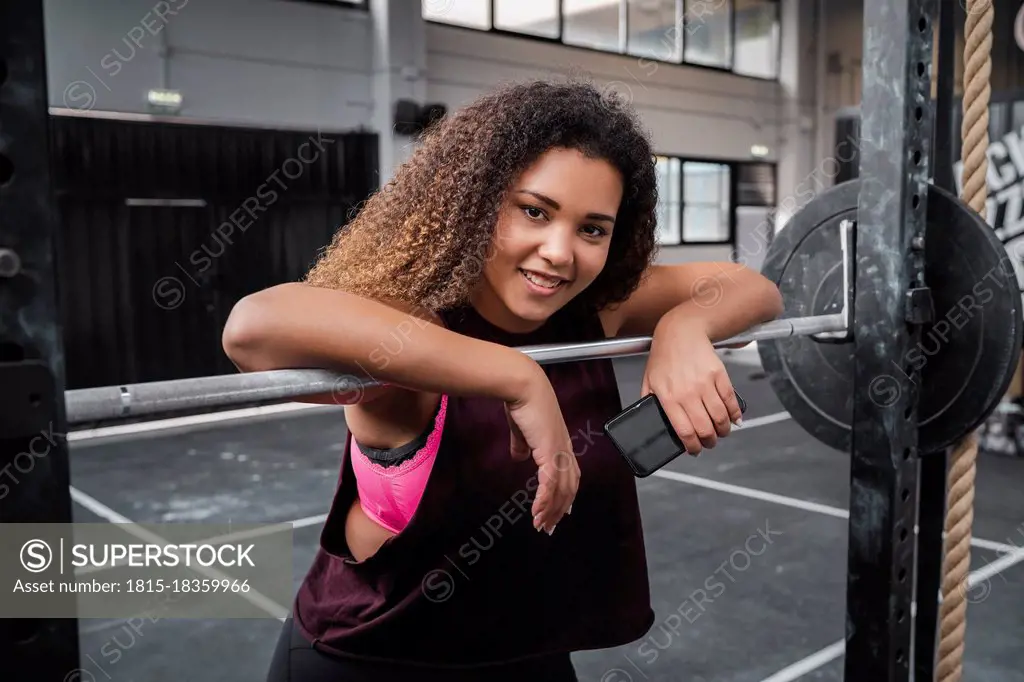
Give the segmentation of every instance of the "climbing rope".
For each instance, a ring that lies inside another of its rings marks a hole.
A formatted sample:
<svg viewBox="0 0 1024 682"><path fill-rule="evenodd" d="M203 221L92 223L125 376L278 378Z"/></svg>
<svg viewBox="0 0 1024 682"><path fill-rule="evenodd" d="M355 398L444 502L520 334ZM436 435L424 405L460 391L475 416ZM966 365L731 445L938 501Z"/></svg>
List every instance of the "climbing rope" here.
<svg viewBox="0 0 1024 682"><path fill-rule="evenodd" d="M943 569L939 651L936 670L938 682L957 682L961 681L966 621L966 595L969 572L977 448L977 435L973 432L959 442L951 455L948 473L948 492ZM966 37L964 59L964 83L962 137L963 177L961 198L975 211L984 217L987 197L987 153L988 145L992 31L994 13L991 0L967 0Z"/></svg>

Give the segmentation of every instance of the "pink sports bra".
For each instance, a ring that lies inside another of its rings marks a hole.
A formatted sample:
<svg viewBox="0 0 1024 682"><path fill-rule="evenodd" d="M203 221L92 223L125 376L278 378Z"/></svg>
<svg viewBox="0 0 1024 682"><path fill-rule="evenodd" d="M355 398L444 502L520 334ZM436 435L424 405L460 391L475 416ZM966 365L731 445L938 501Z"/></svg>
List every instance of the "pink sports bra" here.
<svg viewBox="0 0 1024 682"><path fill-rule="evenodd" d="M359 445L353 438L351 462L356 482L360 504L364 512L372 519L394 533L401 533L412 518L421 500L439 448L444 425L448 396L442 395L431 429L412 442L397 448L383 450Z"/></svg>

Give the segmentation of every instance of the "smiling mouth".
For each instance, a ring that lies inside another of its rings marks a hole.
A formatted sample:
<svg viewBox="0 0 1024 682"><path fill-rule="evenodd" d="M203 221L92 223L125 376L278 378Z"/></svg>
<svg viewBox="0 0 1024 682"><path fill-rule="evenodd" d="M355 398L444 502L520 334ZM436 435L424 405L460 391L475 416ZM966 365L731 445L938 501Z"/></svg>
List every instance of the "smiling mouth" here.
<svg viewBox="0 0 1024 682"><path fill-rule="evenodd" d="M554 290L568 283L567 280L550 278L533 272L525 270L520 268L519 270L525 279L538 286L547 289Z"/></svg>

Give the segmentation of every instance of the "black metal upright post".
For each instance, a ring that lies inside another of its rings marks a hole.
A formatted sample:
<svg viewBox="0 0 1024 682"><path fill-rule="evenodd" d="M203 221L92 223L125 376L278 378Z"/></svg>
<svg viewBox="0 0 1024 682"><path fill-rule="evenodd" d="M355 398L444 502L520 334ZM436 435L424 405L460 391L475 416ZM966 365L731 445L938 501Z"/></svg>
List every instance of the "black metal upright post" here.
<svg viewBox="0 0 1024 682"><path fill-rule="evenodd" d="M43 0L3 0L0 4L0 523L68 523L72 520L64 400L64 361L56 299L55 241L59 226L51 191L48 151L48 104L44 41ZM72 619L1 618L0 623L0 678L15 681L59 682L74 679L79 665L77 621ZM74 613L74 594L69 594L64 608Z"/></svg>
<svg viewBox="0 0 1024 682"><path fill-rule="evenodd" d="M946 451L922 454L920 468L916 587L916 602L914 660L914 678L919 680L933 681L936 659L936 647L943 552L943 534L946 510L948 457ZM956 195L954 175L956 131L954 123L955 21L954 2L939 2L938 57L936 80L934 151L932 158L934 184Z"/></svg>
<svg viewBox="0 0 1024 682"><path fill-rule="evenodd" d="M931 59L934 0L865 0L861 121L860 178L856 240L856 283L853 321L855 364L852 438L845 675L847 682L892 682L909 680L912 637L912 614L918 454L917 409L920 375L905 359L920 337L920 325L930 319L931 304L924 280L924 245L932 114L930 102Z"/></svg>

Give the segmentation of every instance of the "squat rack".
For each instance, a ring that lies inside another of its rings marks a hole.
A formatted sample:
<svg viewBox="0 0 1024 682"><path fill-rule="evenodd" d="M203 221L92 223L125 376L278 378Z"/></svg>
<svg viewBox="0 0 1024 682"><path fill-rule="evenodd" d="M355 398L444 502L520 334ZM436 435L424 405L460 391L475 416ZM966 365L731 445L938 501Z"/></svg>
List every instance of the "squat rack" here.
<svg viewBox="0 0 1024 682"><path fill-rule="evenodd" d="M864 59L860 161L862 182L856 235L857 283L849 330L854 334L856 369L851 465L845 680L868 682L909 680L912 657L917 679L933 679L946 463L942 453L923 456L917 449L917 374L900 378L899 410L907 418L891 420L894 405L881 406L871 400L870 381L903 359L919 338L919 328L905 323L912 283L924 281L923 243L929 170L932 161L933 113L930 101L932 38L938 3L942 5L942 43L938 121L936 180L943 184L953 168L947 137L952 83L952 3L933 0L864 0L864 53L876 58ZM48 105L42 0L7 0L0 4L0 384L0 470L44 430L67 433L64 361L56 293L59 285L54 257L59 221L54 205L49 172ZM62 682L79 667L78 619L0 620L0 654L16 679ZM72 522L67 439L59 441L16 486L0 487L0 523L68 523ZM917 584L918 616L910 617ZM915 540L913 529L920 516L920 536Z"/></svg>

